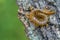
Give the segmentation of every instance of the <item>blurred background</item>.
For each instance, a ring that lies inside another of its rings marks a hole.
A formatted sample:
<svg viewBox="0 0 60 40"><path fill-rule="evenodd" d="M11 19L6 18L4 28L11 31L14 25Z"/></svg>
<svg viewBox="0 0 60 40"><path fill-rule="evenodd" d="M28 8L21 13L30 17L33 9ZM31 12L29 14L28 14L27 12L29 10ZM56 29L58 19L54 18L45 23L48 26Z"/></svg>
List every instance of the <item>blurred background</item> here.
<svg viewBox="0 0 60 40"><path fill-rule="evenodd" d="M17 9L18 11L18 7L16 3L16 0L0 0L0 40L27 40L24 30L24 26L22 22L20 22L17 16L18 14Z"/></svg>

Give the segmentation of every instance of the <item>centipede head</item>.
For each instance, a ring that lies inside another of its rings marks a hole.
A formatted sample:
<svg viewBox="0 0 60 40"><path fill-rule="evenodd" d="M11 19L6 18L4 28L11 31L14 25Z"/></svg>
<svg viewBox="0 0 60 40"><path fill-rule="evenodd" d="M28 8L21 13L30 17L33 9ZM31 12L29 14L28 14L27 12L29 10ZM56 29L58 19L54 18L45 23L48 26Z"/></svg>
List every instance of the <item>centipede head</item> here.
<svg viewBox="0 0 60 40"><path fill-rule="evenodd" d="M51 9L51 11L49 6L47 6L43 8L42 12L47 15L49 16L55 14L56 12L56 11Z"/></svg>

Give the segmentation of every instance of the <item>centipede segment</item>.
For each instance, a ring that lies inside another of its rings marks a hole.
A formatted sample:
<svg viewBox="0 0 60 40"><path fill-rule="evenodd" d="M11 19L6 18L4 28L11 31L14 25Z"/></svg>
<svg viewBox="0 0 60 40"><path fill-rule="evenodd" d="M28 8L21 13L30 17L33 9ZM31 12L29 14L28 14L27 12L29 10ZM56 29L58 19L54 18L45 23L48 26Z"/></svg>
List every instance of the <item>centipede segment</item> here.
<svg viewBox="0 0 60 40"><path fill-rule="evenodd" d="M31 14L27 14L25 15L29 17L28 18L30 21L31 22L37 27L37 26L41 26L46 25L46 24L48 21L48 16L43 13L39 10L37 9L38 10L33 10L29 13Z"/></svg>

